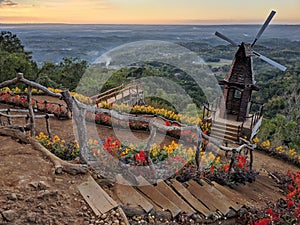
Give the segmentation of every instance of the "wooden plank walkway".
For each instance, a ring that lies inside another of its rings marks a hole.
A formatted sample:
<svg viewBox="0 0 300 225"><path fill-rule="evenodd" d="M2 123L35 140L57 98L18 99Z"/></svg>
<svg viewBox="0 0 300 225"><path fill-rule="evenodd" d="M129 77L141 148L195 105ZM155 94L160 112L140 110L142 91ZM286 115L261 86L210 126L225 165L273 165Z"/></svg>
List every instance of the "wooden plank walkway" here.
<svg viewBox="0 0 300 225"><path fill-rule="evenodd" d="M128 182L121 176L123 175L117 175L116 178L116 182L114 192L119 199L122 203L124 205L130 206L131 205L136 206L140 206L144 211L148 213L153 209L153 205L137 191L134 187L130 186Z"/></svg>
<svg viewBox="0 0 300 225"><path fill-rule="evenodd" d="M160 180L155 188L171 201L177 206L184 212L189 216L197 212L191 207L190 205L181 198L176 193L171 187L167 185L164 181Z"/></svg>
<svg viewBox="0 0 300 225"><path fill-rule="evenodd" d="M212 213L203 203L197 200L182 184L175 179L172 179L171 182L172 186L187 202L195 209L201 214L205 216L206 217L210 216Z"/></svg>
<svg viewBox="0 0 300 225"><path fill-rule="evenodd" d="M165 210L169 210L174 218L175 217L182 211L179 207L178 207L164 195L160 192L152 185L142 177L140 176L136 178L140 186L137 186L138 189L151 199L159 206L163 209Z"/></svg>
<svg viewBox="0 0 300 225"><path fill-rule="evenodd" d="M200 184L193 180L181 183L175 179L172 179L167 181L159 180L157 184L151 184L144 178L140 176L135 178L138 182L139 186L130 186L122 175L117 175L114 187L114 192L120 204L126 206L142 210L146 213L152 212L153 210L159 213L164 211L174 218L179 214L183 212L190 216L198 212L201 218L208 218L222 215L225 217L235 215L245 205L251 205L255 202L260 201L262 195L268 194L271 201L270 187L268 186L275 183L269 177L259 177L258 181L253 183L249 183L232 188L222 186L215 182L207 182L202 179ZM91 179L89 181L79 186L79 190L93 210L96 215L106 212L117 206L117 203L113 200L100 188L95 185L95 181ZM275 197L281 197L279 191Z"/></svg>
<svg viewBox="0 0 300 225"><path fill-rule="evenodd" d="M88 181L83 183L78 186L78 188L81 194L85 200L87 202L94 212L96 216L106 213L112 209L116 208L118 205L102 188L98 185L94 179L90 176L88 179Z"/></svg>
<svg viewBox="0 0 300 225"><path fill-rule="evenodd" d="M195 180L190 180L184 183L181 183L175 179L165 181L159 180L156 185L151 184L144 178L140 176L135 178L138 182L139 186L130 186L122 175L117 175L114 187L114 193L119 204L133 209L143 211L146 213L162 213L169 218L175 217L183 212L190 216L197 213L202 219L211 218L230 217L236 215L239 210L245 205L251 206L260 202L263 196L267 196L271 199L283 197L279 191L271 192L269 190L276 190L276 184L272 179L267 176L258 176L255 182L244 185L239 185L232 188L220 185L215 182L208 182L202 179L199 184ZM97 215L107 212L112 209L120 206L106 194L104 190L90 177L88 181L82 184L78 187L79 191L95 213Z"/></svg>

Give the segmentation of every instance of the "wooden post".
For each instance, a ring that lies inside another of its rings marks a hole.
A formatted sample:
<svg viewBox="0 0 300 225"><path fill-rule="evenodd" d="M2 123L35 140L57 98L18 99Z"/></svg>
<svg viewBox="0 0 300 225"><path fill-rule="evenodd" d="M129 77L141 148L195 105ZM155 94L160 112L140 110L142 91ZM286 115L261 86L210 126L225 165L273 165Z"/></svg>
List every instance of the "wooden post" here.
<svg viewBox="0 0 300 225"><path fill-rule="evenodd" d="M197 130L197 140L198 138L197 143L195 156L195 160L197 169L198 172L200 169L200 151L202 143L202 131L199 127Z"/></svg>
<svg viewBox="0 0 300 225"><path fill-rule="evenodd" d="M34 112L31 100L32 98L32 88L29 84L28 87L27 100L29 113L30 119L29 117L30 121L30 126L31 136L34 137L35 135L35 125Z"/></svg>
<svg viewBox="0 0 300 225"><path fill-rule="evenodd" d="M78 137L78 141L80 149L80 158L81 162L86 164L87 155L84 155L87 153L88 149L88 140L87 135L86 122L85 118L86 110L78 107L71 96L69 91L66 91L61 93L62 97L66 103L71 112L72 112L74 121L76 125Z"/></svg>
<svg viewBox="0 0 300 225"><path fill-rule="evenodd" d="M12 125L11 118L9 117L7 117L8 124L11 125ZM6 115L10 115L10 109L7 109L6 113L8 114Z"/></svg>
<svg viewBox="0 0 300 225"><path fill-rule="evenodd" d="M50 127L49 118L50 118L48 114L47 113L45 117L46 121L46 127L49 137L52 138L53 137L51 131Z"/></svg>

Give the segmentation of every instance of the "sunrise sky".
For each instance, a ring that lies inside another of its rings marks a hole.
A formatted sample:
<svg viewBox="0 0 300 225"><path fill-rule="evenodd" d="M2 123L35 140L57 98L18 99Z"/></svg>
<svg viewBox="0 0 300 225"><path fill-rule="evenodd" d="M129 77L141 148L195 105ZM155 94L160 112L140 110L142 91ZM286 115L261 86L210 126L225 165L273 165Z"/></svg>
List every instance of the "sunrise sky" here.
<svg viewBox="0 0 300 225"><path fill-rule="evenodd" d="M278 12L271 23L280 24L300 24L300 0L253 0L249 1L235 0L0 0L0 23L71 23L82 24L86 23L95 24L229 24L252 23L262 23L272 9Z"/></svg>

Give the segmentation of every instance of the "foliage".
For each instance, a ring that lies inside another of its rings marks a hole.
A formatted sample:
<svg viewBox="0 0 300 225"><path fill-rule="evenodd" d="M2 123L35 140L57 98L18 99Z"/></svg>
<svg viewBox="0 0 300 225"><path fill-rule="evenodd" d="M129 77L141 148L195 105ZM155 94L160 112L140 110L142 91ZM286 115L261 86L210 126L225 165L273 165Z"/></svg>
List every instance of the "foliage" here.
<svg viewBox="0 0 300 225"><path fill-rule="evenodd" d="M300 223L300 172L292 173L289 170L286 174L277 173L276 176L279 177L279 184L284 191L285 195L285 199L278 200L275 204L271 205L267 208L261 213L257 214L257 212L250 213L249 218L249 223L253 225L266 225L271 224L278 225L282 224L291 225Z"/></svg>
<svg viewBox="0 0 300 225"><path fill-rule="evenodd" d="M45 62L41 68L35 80L37 82L45 86L48 86L56 88L61 88L68 89L72 91L76 89L77 86L87 67L87 63L86 61L74 58L64 58L59 64L55 64L50 62Z"/></svg>
<svg viewBox="0 0 300 225"><path fill-rule="evenodd" d="M31 101L33 108L46 113L54 114L56 117L61 118L68 118L68 110L66 106L55 102L49 102L41 100L37 100L33 98L32 97ZM5 93L0 93L0 102L7 103L5 104L10 104L26 108L28 105L27 99L27 95L18 95L12 94L8 92L3 92ZM20 90L16 86L15 90L19 91ZM7 91L7 88L4 89Z"/></svg>
<svg viewBox="0 0 300 225"><path fill-rule="evenodd" d="M210 121L207 121L199 117L184 115L179 113L177 114L173 111L162 108L155 108L152 106L147 106L141 105L143 106L136 105L132 107L132 106L125 104L108 104L104 102L103 102L99 104L99 108L112 109L120 112L124 112L133 114L156 115L164 117L165 119L184 124L189 125L200 125L200 126L203 132L204 131L209 132L211 124Z"/></svg>
<svg viewBox="0 0 300 225"><path fill-rule="evenodd" d="M24 47L21 42L19 38L14 34L8 31L1 31L0 42L0 51L4 51L10 53L24 53Z"/></svg>
<svg viewBox="0 0 300 225"><path fill-rule="evenodd" d="M260 142L257 149L265 152L274 157L276 157L282 160L292 163L297 166L300 166L300 153L294 148L289 148L286 146L281 145L277 146L273 144L270 140L267 140Z"/></svg>
<svg viewBox="0 0 300 225"><path fill-rule="evenodd" d="M40 132L35 138L46 148L54 154L60 158L64 160L73 160L77 157L79 157L79 146L77 142L73 141L68 143L63 139L62 139L56 135L52 138L46 135L42 132Z"/></svg>

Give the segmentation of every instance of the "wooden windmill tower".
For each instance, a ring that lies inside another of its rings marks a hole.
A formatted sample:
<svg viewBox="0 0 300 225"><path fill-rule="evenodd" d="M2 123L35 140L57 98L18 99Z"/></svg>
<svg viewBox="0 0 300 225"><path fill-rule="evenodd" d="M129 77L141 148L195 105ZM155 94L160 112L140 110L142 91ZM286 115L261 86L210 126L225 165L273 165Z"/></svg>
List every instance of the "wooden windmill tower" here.
<svg viewBox="0 0 300 225"><path fill-rule="evenodd" d="M233 60L231 67L229 71L224 80L220 81L219 84L224 86L223 98L225 102L222 103L223 107L220 108L220 116L223 118L227 118L227 116L232 115L236 116L236 121L244 121L248 117L251 104L251 96L253 91L259 90L255 84L256 82L254 78L252 60L252 56L256 55L257 56L264 61L270 64L283 71L287 68L274 61L264 56L253 50L255 44L269 24L276 12L272 11L259 31L254 40L253 43L245 43L237 44L232 40L224 35L218 32L215 33L215 35L227 41L234 46L238 46L238 49Z"/></svg>

